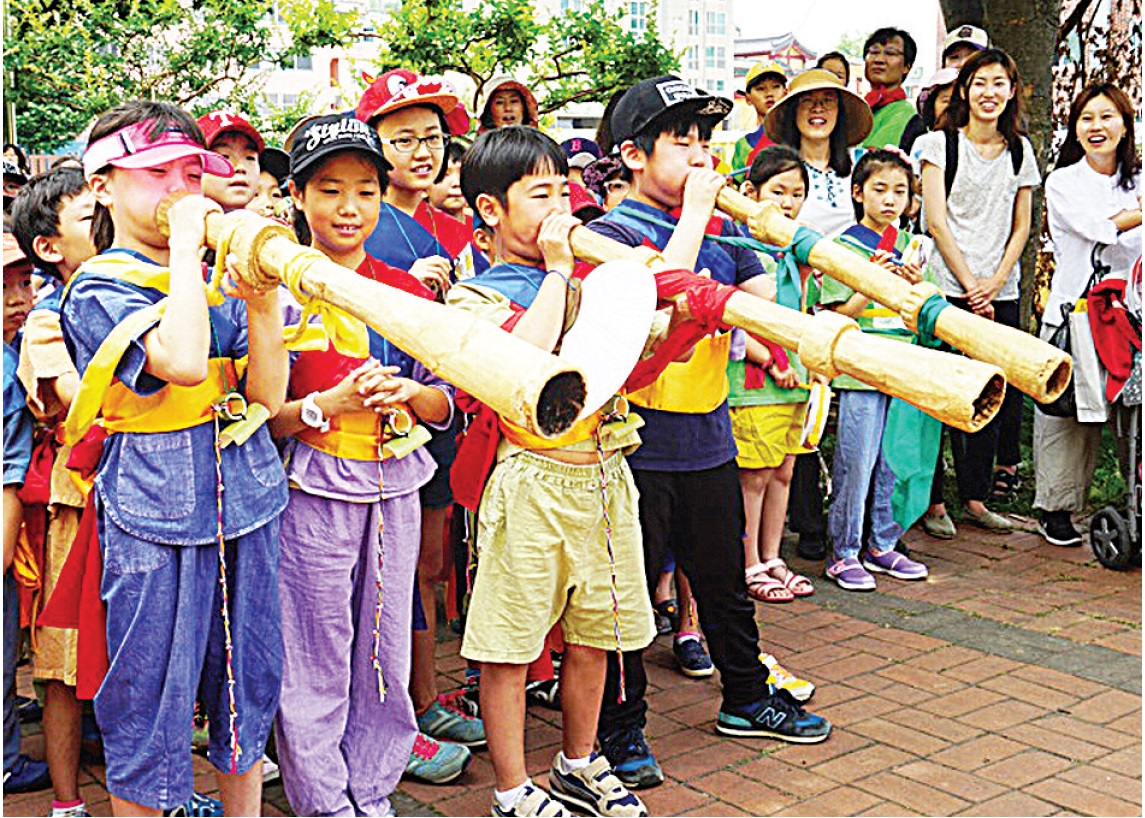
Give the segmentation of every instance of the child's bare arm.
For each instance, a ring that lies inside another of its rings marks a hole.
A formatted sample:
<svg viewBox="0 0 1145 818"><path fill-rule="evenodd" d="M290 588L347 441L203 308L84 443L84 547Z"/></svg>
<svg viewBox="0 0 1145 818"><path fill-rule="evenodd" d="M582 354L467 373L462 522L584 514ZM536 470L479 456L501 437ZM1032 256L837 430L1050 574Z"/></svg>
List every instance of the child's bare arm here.
<svg viewBox="0 0 1145 818"><path fill-rule="evenodd" d="M854 293L847 301L826 305L827 308L852 318L857 317L865 308L870 299L864 293Z"/></svg>
<svg viewBox="0 0 1145 818"><path fill-rule="evenodd" d="M574 259L569 242L569 234L572 228L580 225L580 221L567 213L552 213L542 223L538 241L545 263L545 268L550 274L546 276L536 297L531 305L513 328L512 334L548 352L554 350L563 328L569 277L573 270Z"/></svg>
<svg viewBox="0 0 1145 818"><path fill-rule="evenodd" d="M672 269L694 269L704 237L706 226L713 213L717 194L725 185L724 176L708 168L695 168L689 172L685 182L681 214L677 227L661 254Z"/></svg>
<svg viewBox="0 0 1145 818"><path fill-rule="evenodd" d="M170 290L167 309L156 327L143 337L147 355L145 371L161 380L181 386L195 386L204 381L208 375L210 328L200 254L205 242L205 218L210 211L222 212L218 204L201 196L186 196L175 203L170 210Z"/></svg>
<svg viewBox="0 0 1145 818"><path fill-rule="evenodd" d="M246 302L248 330L248 361L246 395L248 400L265 405L273 418L284 405L289 375L289 359L283 342L284 332L277 287L261 294L232 275L229 281L223 283L227 295L240 298ZM233 257L227 259L228 268L233 270Z"/></svg>

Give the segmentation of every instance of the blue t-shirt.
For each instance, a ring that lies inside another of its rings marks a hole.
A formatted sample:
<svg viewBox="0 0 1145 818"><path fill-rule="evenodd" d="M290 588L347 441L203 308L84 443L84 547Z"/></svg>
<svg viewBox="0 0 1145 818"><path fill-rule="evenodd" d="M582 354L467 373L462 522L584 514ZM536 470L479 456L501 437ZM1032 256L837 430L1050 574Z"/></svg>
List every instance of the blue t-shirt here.
<svg viewBox="0 0 1145 818"><path fill-rule="evenodd" d="M640 433L644 444L626 458L633 468L654 471L700 471L722 465L736 458L737 448L732 433L727 401L707 414L681 413L638 407L637 412L646 422ZM659 221L674 224L677 220L664 211L626 199L622 206L587 224L590 230L630 246L641 246L646 240L662 250L670 234L667 228L641 221L623 213L625 209L649 216ZM765 272L754 252L748 249L704 240L695 270L708 269L715 281L730 285L739 285ZM734 222L724 218L721 234L725 236L740 236Z"/></svg>
<svg viewBox="0 0 1145 818"><path fill-rule="evenodd" d="M172 545L197 545L216 541L217 487L213 421L184 430L158 433L118 433L108 437L95 483L106 512L118 527L141 539ZM222 449L223 514L224 534L229 539L248 533L276 517L285 507L288 495L284 468L265 424L243 444ZM62 304L61 323L65 343L82 376L106 336L129 315L164 298L159 290L137 287L106 275L85 273L82 267ZM247 318L245 301L228 297L222 305L209 308L212 332L211 357L240 357L247 354ZM141 329L122 356L115 377L137 395L148 397L166 386L166 382L145 372L146 352L142 338L154 325ZM119 248L107 252L128 254L141 265L156 264L145 257Z"/></svg>
<svg viewBox="0 0 1145 818"><path fill-rule="evenodd" d="M16 376L19 359L19 335L12 345L4 343L3 362L3 398L4 426L3 430L4 444L3 482L5 487L13 485L20 486L24 483L29 466L33 447L33 418L26 404L26 392Z"/></svg>

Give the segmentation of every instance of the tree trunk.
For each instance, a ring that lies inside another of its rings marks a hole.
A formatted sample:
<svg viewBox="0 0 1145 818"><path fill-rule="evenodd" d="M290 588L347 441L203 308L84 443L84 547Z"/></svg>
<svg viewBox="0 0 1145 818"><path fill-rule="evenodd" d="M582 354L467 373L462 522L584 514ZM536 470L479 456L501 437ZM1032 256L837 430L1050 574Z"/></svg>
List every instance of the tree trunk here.
<svg viewBox="0 0 1145 818"><path fill-rule="evenodd" d="M1054 61L1061 10L1061 0L940 0L948 29L963 23L976 23L984 26L990 35L992 45L1007 51L1017 63L1023 79L1024 97L1028 119L1028 134L1038 157L1038 164L1044 175L1051 159L1053 126L1052 116L1053 84L1052 66ZM1021 287L1023 324L1029 321L1034 285L1037 240L1043 217L1043 199L1039 191L1035 191L1030 239L1023 254Z"/></svg>

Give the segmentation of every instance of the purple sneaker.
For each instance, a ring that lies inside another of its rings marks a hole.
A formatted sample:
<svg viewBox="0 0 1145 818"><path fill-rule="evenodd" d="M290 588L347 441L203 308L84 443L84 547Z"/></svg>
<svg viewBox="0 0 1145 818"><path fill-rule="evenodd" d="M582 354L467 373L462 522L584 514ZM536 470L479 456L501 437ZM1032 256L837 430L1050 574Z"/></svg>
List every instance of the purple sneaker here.
<svg viewBox="0 0 1145 818"><path fill-rule="evenodd" d="M919 562L913 560L903 554L892 549L880 554L868 551L862 562L863 567L874 573L885 573L894 578L905 580L922 580L928 576L928 570L926 566Z"/></svg>
<svg viewBox="0 0 1145 818"><path fill-rule="evenodd" d="M873 591L876 587L875 579L855 557L840 559L827 565L826 576L835 581L842 589L856 591Z"/></svg>

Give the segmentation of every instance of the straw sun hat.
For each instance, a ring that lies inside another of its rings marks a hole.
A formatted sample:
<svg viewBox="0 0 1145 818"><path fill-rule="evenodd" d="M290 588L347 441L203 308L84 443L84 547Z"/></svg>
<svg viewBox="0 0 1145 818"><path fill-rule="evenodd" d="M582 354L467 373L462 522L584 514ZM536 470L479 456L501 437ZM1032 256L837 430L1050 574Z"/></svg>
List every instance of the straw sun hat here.
<svg viewBox="0 0 1145 818"><path fill-rule="evenodd" d="M824 89L838 91L846 132L846 145L851 146L861 143L871 131L873 124L873 116L870 108L860 96L844 86L835 74L823 69L810 69L796 76L789 84L786 95L769 111L765 121L766 134L777 143L783 142L781 131L788 105L798 104L798 97L809 92Z"/></svg>

